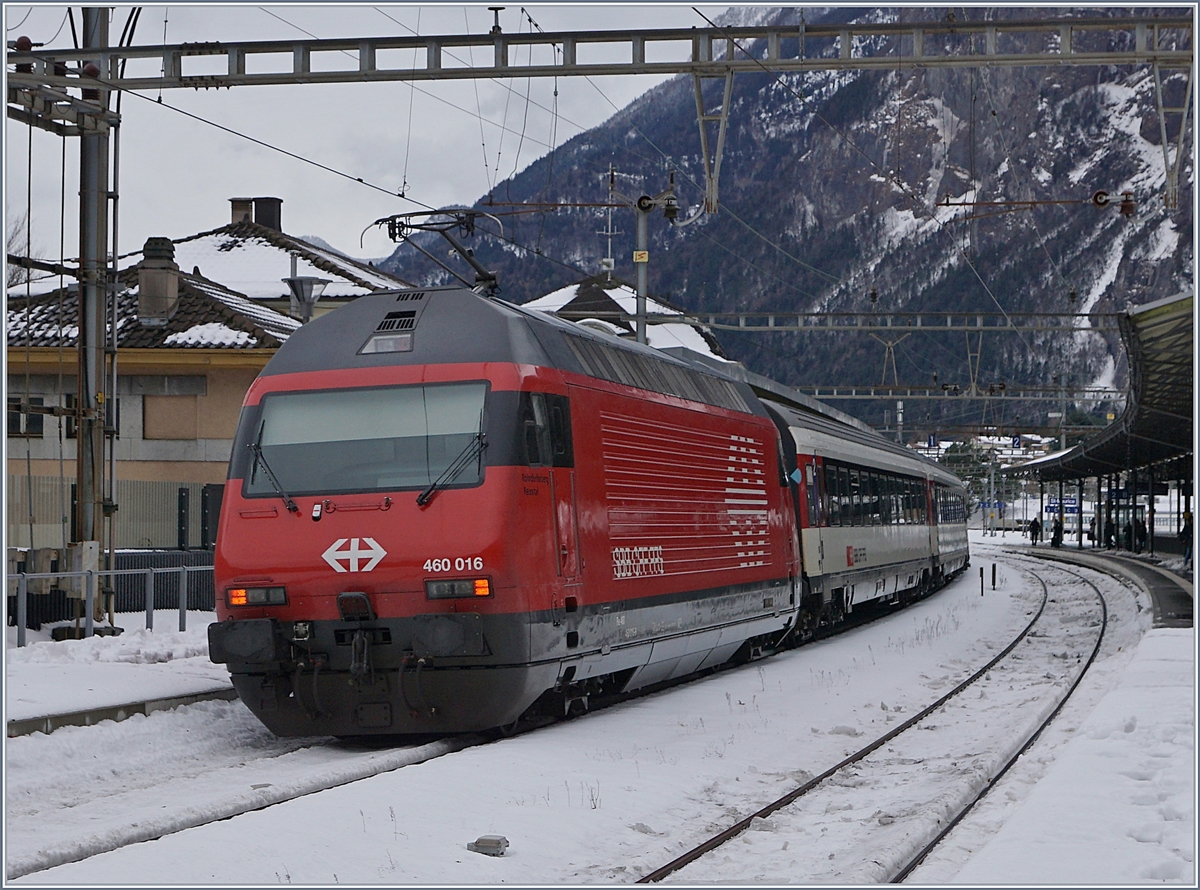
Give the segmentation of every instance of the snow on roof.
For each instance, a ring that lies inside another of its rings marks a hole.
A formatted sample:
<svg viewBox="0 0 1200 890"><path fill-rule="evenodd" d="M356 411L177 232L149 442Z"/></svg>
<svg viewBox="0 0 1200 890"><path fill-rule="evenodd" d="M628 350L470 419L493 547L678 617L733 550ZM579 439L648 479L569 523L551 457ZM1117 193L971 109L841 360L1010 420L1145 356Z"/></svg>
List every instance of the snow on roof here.
<svg viewBox="0 0 1200 890"><path fill-rule="evenodd" d="M633 333L632 324L620 318L620 314L631 316L636 314L637 295L634 289L620 281L605 282L592 278L560 289L526 303L521 307L554 314L583 326L620 335ZM671 323L647 324L647 344L655 348L684 347L693 351L725 360L715 339L703 326L680 322L676 324ZM646 312L648 316L679 316L682 310L651 297L646 297Z"/></svg>
<svg viewBox="0 0 1200 890"><path fill-rule="evenodd" d="M243 346L250 345L253 338L250 333L243 331L237 331L219 322L211 322L193 326L185 331L169 335L164 340L166 346L220 345Z"/></svg>
<svg viewBox="0 0 1200 890"><path fill-rule="evenodd" d="M408 282L330 250L258 224L244 222L228 225L210 232L175 241L175 261L182 271L189 272L199 268L201 276L254 299L287 299L290 293L283 279L290 277L292 258L296 258L296 275L330 279L322 298L352 298L368 294L376 290L409 287Z"/></svg>
<svg viewBox="0 0 1200 890"><path fill-rule="evenodd" d="M253 301L214 282L181 272L177 309L163 326L143 325L139 320L137 287L133 286L120 291L117 298L118 348L270 348L280 346L300 325L299 321ZM77 289L73 287L24 300L10 293L6 311L7 341L8 347L75 347L78 331L76 321L78 309ZM122 275L130 283L136 280L136 272L128 271Z"/></svg>
<svg viewBox="0 0 1200 890"><path fill-rule="evenodd" d="M289 298L288 286L282 280L291 276L291 259L296 256L296 275L323 278L330 281L321 298L352 299L375 291L411 287L410 283L363 262L347 257L323 242L317 244L255 223L241 222L173 241L175 248L174 260L183 273L193 273L198 267L200 276L256 300ZM60 276L35 271L28 285L23 282L8 289L11 295L18 297L43 295L55 291L71 281ZM141 259L141 250L122 256L125 272Z"/></svg>

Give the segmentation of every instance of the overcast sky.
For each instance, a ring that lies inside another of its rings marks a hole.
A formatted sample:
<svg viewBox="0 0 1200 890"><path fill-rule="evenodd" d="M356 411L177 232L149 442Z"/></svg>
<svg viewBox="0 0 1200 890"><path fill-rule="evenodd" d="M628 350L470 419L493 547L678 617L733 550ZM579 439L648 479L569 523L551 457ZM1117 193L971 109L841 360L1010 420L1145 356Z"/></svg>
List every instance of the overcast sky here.
<svg viewBox="0 0 1200 890"><path fill-rule="evenodd" d="M401 191L426 205L470 204L503 180L578 133L598 124L664 78L628 77L559 78L555 126L553 81L530 79L293 86L249 86L217 91L169 90L143 93L149 100L126 95L121 103L119 251L137 250L150 235L178 238L224 225L230 220L230 196L276 196L283 199L282 226L290 234L319 236L352 256L386 257L394 246L380 230L370 229L359 246L360 233L376 218L420 208L412 203L296 160L171 110L167 104L392 191ZM358 5L336 4L144 6L137 27L134 44L402 35L487 33L494 18L485 5ZM66 140L64 200L63 138L6 119L5 212L9 227L31 207L33 253L57 260L60 250L60 228L65 229L65 257L78 256L78 142ZM690 4L572 4L524 6L543 31L705 26ZM65 6L5 5L7 41L22 35L52 48L73 46ZM499 13L504 31L526 33L532 28L518 3ZM110 43L117 43L131 8L118 6L111 12ZM726 7L700 6L703 14L714 18Z"/></svg>

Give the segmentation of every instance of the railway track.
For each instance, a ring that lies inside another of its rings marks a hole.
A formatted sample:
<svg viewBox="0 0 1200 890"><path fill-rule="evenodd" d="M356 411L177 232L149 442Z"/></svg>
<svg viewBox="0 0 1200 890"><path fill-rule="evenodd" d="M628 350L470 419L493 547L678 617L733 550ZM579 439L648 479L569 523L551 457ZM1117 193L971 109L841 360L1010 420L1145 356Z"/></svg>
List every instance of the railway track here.
<svg viewBox="0 0 1200 890"><path fill-rule="evenodd" d="M639 879L639 883L659 882L674 875L685 881L738 880L872 883L902 881L995 784L1056 716L1098 655L1107 624L1107 605L1098 587L1078 573L1060 567L1042 565L1030 573L1043 587L1042 603L1026 627L997 656L934 703L817 776ZM976 702L997 696L1003 687L1035 690L1050 683L1053 693L1037 694L1018 704L1025 714L1013 717L1021 732L996 740L997 728L973 713L967 690L977 691ZM969 730L963 751L942 754L936 741L941 717ZM719 850L735 839L752 846L758 874L745 874L742 856L732 858L726 875ZM814 812L826 818L818 837L809 832ZM778 840L784 836L803 839L796 851ZM848 813L831 822L828 817L839 812ZM1068 584L1048 579L1070 577ZM1051 627L1056 619L1063 633Z"/></svg>
<svg viewBox="0 0 1200 890"><path fill-rule="evenodd" d="M429 739L415 745L386 738L342 742L332 739L277 739L259 725L236 700L207 702L122 723L110 748L92 743L94 727L64 727L52 735L10 740L9 765L13 775L19 775L22 756L74 759L80 749L87 749L89 763L102 765L103 773L80 788L77 776L64 775L60 786L23 788L11 781L6 791L9 830L5 872L8 880L283 803L492 741L532 731L556 721L543 715L524 720L507 731ZM591 711L596 711L703 679L709 672L594 701ZM153 727L163 721L178 724L173 733L191 750L192 759L139 754L161 746L161 731ZM822 629L816 639L827 639L893 612L867 609L839 626ZM154 794L152 816L143 797ZM221 727L202 735L200 728Z"/></svg>
<svg viewBox="0 0 1200 890"><path fill-rule="evenodd" d="M119 724L118 739L108 750L96 742L95 727L65 727L49 737L8 740L10 778L6 793L6 876L8 880L275 805L439 757L485 742L483 736L462 736L402 746L346 743L328 739L273 739L237 701L204 703ZM67 765L57 787L14 788L25 746L32 756L60 756ZM203 752L162 751L162 737L149 721L178 722L176 737ZM219 732L202 739L204 723L221 725Z"/></svg>

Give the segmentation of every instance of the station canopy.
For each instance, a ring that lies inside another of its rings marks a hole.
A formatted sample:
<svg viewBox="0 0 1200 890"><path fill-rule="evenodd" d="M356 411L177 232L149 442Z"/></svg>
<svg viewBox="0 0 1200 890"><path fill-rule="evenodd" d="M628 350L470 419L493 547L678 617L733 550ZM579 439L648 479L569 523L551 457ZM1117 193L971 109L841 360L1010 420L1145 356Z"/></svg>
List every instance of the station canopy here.
<svg viewBox="0 0 1200 890"><path fill-rule="evenodd" d="M1179 478L1191 478L1190 462L1183 459L1193 454L1194 294L1189 291L1132 309L1118 319L1129 362L1130 395L1123 413L1116 421L1072 448L1012 468L1007 472L1029 474L1041 481L1074 480L1171 463L1162 478L1172 473Z"/></svg>

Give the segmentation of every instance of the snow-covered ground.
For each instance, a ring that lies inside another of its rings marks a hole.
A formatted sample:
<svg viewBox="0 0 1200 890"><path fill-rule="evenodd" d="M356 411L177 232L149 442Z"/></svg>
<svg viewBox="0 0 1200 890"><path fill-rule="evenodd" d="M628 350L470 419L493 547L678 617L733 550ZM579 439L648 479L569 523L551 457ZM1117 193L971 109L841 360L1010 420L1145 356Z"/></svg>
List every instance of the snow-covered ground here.
<svg viewBox="0 0 1200 890"><path fill-rule="evenodd" d="M1042 590L1013 559L973 532L973 567L963 578L929 599L865 627L747 666L500 742L458 751L287 802L26 875L15 882L67 884L490 884L627 883L671 860L713 832L745 817L931 702L998 652L1028 621ZM1150 604L1116 581L1089 572L1109 600L1110 626L1100 658L1054 725L910 880L921 883L1195 883L1195 640L1193 630L1150 630ZM6 740L6 861L9 868L74 844L82 851L131 842L147 824L184 826L320 776L363 775L426 756L412 749L373 749L325 740L276 740L237 702L214 701L114 722ZM7 716L41 710L75 710L82 695L78 683L64 683L65 671L91 672L90 694L115 694L102 670L143 662L157 689L171 687L162 676L177 674L176 695L221 678L204 656L204 616L186 633L134 631L117 637L6 650ZM768 846L777 864L814 847L825 829L881 819L848 794L844 802L807 816L781 814L716 851L710 872L691 866L681 880L753 882ZM947 712L925 736L933 761L968 738ZM469 853L465 844L487 834L505 835L511 845L503 858ZM861 873L863 861L848 857L820 879L842 883ZM773 882L811 883L813 872L801 866L769 875ZM980 592L978 569L999 562L998 589ZM1041 702L1056 690L1026 688L1013 693Z"/></svg>

